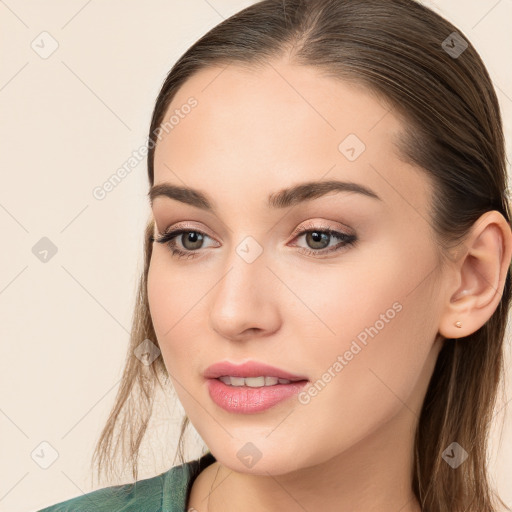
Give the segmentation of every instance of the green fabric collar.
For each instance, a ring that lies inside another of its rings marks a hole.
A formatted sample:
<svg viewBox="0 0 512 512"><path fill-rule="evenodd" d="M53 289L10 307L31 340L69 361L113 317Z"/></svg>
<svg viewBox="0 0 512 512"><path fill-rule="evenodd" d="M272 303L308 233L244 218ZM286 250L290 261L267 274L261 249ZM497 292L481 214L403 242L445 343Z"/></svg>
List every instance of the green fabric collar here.
<svg viewBox="0 0 512 512"><path fill-rule="evenodd" d="M172 467L168 472L164 474L162 506L162 512L187 512L186 507L193 481L199 474L204 469L216 461L215 457L209 451L198 459L186 463L179 466Z"/></svg>

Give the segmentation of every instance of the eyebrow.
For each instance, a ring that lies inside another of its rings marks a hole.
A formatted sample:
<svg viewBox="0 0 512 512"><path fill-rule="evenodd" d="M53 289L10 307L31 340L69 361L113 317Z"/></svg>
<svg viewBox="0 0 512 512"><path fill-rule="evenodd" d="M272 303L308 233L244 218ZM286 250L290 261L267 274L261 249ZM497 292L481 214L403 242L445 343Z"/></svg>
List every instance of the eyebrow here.
<svg viewBox="0 0 512 512"><path fill-rule="evenodd" d="M360 184L349 182L334 180L327 181L313 181L301 183L278 191L269 195L267 201L268 207L278 209L288 208L303 202L318 198L330 192L336 192L357 193L381 201L382 199L372 190ZM176 200L207 211L214 212L216 209L205 193L193 188L178 186L165 182L152 186L148 194L152 206L156 197L165 197Z"/></svg>

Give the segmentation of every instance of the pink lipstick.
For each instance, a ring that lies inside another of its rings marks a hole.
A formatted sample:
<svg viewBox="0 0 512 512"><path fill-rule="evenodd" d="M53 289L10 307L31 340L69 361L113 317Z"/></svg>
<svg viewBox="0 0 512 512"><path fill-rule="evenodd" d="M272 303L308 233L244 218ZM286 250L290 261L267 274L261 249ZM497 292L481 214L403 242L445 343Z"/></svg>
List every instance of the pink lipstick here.
<svg viewBox="0 0 512 512"><path fill-rule="evenodd" d="M224 361L208 367L204 373L204 377L208 380L208 389L211 399L220 407L229 412L244 413L253 413L263 411L299 393L308 381L307 376L297 375L279 368L262 363L251 361L237 365Z"/></svg>

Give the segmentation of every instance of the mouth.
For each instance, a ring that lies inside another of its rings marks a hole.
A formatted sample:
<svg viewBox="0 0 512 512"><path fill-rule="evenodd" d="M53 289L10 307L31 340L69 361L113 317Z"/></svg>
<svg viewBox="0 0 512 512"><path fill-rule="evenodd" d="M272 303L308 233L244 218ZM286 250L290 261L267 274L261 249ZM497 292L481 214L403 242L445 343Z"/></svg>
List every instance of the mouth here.
<svg viewBox="0 0 512 512"><path fill-rule="evenodd" d="M244 414L263 412L280 404L284 407L292 403L292 398L299 394L309 381L305 380L289 381L282 383L262 385L264 377L248 378L234 378L243 381L242 385L226 384L224 380L231 381L231 377L220 377L206 380L209 395L212 401L223 410L231 413ZM270 377L273 383L275 378ZM234 382L241 382L237 380Z"/></svg>
<svg viewBox="0 0 512 512"><path fill-rule="evenodd" d="M236 387L247 387L251 388L272 387L278 385L285 385L298 382L307 382L307 379L288 379L271 376L244 377L224 375L216 378L226 385Z"/></svg>
<svg viewBox="0 0 512 512"><path fill-rule="evenodd" d="M283 369L263 363L255 361L249 361L239 364L232 363L228 361L222 361L209 366L204 372L204 377L208 379L221 379L226 385L255 387L270 386L282 384L288 384L291 382L305 381L309 380L306 376L295 374Z"/></svg>
<svg viewBox="0 0 512 512"><path fill-rule="evenodd" d="M262 412L279 404L283 406L291 404L291 399L299 393L309 381L307 377L295 374L283 369L263 363L252 361L247 361L241 364L234 364L228 361L222 361L208 367L203 375L206 379L209 396L214 403L227 412L244 414Z"/></svg>

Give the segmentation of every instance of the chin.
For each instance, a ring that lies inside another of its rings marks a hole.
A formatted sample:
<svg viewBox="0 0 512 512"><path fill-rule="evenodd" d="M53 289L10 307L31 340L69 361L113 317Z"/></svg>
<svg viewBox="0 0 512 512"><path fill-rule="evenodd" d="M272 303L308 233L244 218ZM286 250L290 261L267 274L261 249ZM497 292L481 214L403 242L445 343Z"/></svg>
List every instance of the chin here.
<svg viewBox="0 0 512 512"><path fill-rule="evenodd" d="M216 450L214 444L211 450L219 463L233 471L238 473L267 476L270 474L275 476L289 473L305 467L314 465L320 461L310 459L307 455L302 452L300 458L297 458L297 450L295 446L289 446L288 449L283 450L279 448L280 442L273 443L270 439L265 440L256 438L255 442L242 442L238 439L227 445L225 445Z"/></svg>

